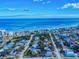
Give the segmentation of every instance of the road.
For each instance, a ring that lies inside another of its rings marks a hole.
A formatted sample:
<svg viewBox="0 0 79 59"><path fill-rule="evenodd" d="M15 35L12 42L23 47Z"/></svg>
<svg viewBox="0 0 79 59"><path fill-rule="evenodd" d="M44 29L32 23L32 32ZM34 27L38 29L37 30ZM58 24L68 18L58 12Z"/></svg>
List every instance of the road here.
<svg viewBox="0 0 79 59"><path fill-rule="evenodd" d="M49 33L50 37L54 47L56 52L57 59L63 59L60 55L60 54L53 40L53 38L50 32Z"/></svg>
<svg viewBox="0 0 79 59"><path fill-rule="evenodd" d="M23 57L24 53L28 48L31 42L34 35L31 35L30 39L27 44L27 45L24 49L20 54L19 58L17 59L25 59Z"/></svg>

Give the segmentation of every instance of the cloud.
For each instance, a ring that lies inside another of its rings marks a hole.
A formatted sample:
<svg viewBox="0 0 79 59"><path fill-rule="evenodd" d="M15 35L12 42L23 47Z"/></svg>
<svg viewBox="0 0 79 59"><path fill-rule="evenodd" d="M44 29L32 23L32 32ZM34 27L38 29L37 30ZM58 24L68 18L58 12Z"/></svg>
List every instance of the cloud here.
<svg viewBox="0 0 79 59"><path fill-rule="evenodd" d="M65 5L59 8L56 9L62 9L71 8L69 7L74 8L79 8L79 3L66 3L68 4L63 4Z"/></svg>
<svg viewBox="0 0 79 59"><path fill-rule="evenodd" d="M5 10L10 11L17 11L24 12L22 11L31 12L31 10L27 8L18 9L14 8L8 8Z"/></svg>
<svg viewBox="0 0 79 59"><path fill-rule="evenodd" d="M15 11L17 9L13 8L9 8L6 10L11 11Z"/></svg>
<svg viewBox="0 0 79 59"><path fill-rule="evenodd" d="M42 2L42 4L48 4L52 2L50 1L45 1L47 2Z"/></svg>
<svg viewBox="0 0 79 59"><path fill-rule="evenodd" d="M48 1L42 0L32 0L35 2L40 2L45 5L46 4L47 4L51 3L51 0L46 0Z"/></svg>

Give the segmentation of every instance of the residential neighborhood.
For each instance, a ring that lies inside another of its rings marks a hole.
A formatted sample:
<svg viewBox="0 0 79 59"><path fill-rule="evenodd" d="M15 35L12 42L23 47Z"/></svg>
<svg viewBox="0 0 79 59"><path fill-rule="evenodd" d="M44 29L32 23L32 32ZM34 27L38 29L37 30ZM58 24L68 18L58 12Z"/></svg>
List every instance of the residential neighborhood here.
<svg viewBox="0 0 79 59"><path fill-rule="evenodd" d="M14 32L8 32L5 30L0 30L0 59L23 59L28 58L26 59L33 58L41 59L44 58L52 58L63 59L69 57L73 57L75 59L79 59L79 26L75 26L75 27L62 28L52 29L40 30L30 31Z"/></svg>

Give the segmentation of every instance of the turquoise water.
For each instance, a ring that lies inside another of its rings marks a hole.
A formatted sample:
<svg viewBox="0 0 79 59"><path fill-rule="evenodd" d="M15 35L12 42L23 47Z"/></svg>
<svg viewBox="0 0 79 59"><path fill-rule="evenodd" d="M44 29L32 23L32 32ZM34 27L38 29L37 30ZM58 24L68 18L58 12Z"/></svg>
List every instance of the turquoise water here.
<svg viewBox="0 0 79 59"><path fill-rule="evenodd" d="M41 19L0 19L0 29L4 29L8 31L13 31L26 30L35 30L40 29L53 28L63 27L70 26L74 26L79 24L79 19L77 18L45 18Z"/></svg>

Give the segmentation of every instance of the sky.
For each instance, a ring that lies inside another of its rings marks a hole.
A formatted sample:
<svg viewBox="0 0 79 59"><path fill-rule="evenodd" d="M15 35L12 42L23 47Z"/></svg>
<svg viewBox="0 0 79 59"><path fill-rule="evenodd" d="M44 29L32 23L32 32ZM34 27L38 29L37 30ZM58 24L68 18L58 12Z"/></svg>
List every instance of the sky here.
<svg viewBox="0 0 79 59"><path fill-rule="evenodd" d="M79 0L0 0L0 18L7 17L8 18L9 17L13 17L18 18L16 17L30 18L35 18L40 17L38 18L45 17L49 17L47 18L54 17L79 17Z"/></svg>

